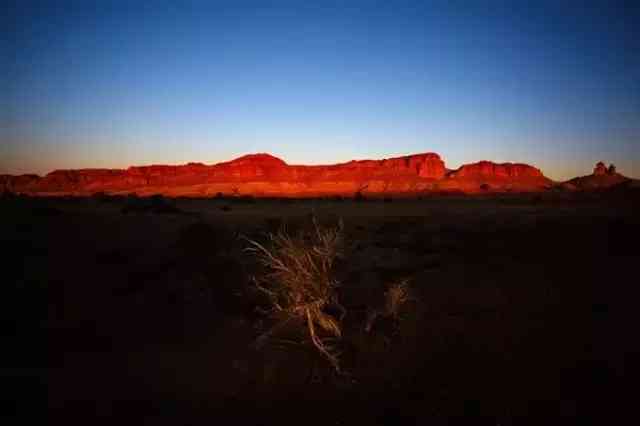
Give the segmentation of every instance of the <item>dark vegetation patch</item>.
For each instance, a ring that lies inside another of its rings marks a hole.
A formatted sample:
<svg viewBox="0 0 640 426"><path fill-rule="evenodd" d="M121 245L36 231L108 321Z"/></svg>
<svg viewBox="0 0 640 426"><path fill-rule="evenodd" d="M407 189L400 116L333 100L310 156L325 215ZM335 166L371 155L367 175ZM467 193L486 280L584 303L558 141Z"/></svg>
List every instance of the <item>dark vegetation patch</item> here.
<svg viewBox="0 0 640 426"><path fill-rule="evenodd" d="M223 201L229 204L254 204L256 201L256 197L248 194L244 194L242 195L237 193L233 194L226 195L220 192L218 192L213 199L217 201Z"/></svg>
<svg viewBox="0 0 640 426"><path fill-rule="evenodd" d="M122 214L137 213L170 214L179 214L183 212L170 200L160 195L155 195L148 197L139 197L134 195L126 196L126 200L121 210Z"/></svg>
<svg viewBox="0 0 640 426"><path fill-rule="evenodd" d="M127 199L126 197L121 195L114 195L101 191L92 194L91 197L92 200L98 203L107 204L120 203Z"/></svg>

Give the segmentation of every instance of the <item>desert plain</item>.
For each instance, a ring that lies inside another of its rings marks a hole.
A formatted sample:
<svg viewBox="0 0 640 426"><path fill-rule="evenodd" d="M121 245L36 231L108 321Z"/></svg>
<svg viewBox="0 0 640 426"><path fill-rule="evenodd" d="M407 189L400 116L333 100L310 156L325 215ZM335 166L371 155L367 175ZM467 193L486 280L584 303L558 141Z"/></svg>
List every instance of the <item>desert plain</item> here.
<svg viewBox="0 0 640 426"><path fill-rule="evenodd" d="M640 229L638 192L633 190L601 192L549 192L528 194L436 195L415 199L256 199L245 197L179 198L97 195L89 197L34 197L6 193L1 199L5 284L10 293L3 310L11 327L7 349L18 394L34 383L47 383L51 419L105 421L141 421L164 424L229 421L259 424L411 424L418 418L438 425L461 419L490 424L518 424L590 417L595 407L586 401L594 388L624 375L626 355L634 344L618 330L624 330L635 308ZM247 241L269 242L269 233L285 232L294 235L315 221L322 226L342 225L342 245L334 270L338 297L345 311L340 321L339 372L310 344L306 329L293 322L278 328L263 344L255 341L275 324L253 279L264 271ZM406 283L410 294L393 318L383 317L367 325L369 313L384 306L386 291L396 283Z"/></svg>

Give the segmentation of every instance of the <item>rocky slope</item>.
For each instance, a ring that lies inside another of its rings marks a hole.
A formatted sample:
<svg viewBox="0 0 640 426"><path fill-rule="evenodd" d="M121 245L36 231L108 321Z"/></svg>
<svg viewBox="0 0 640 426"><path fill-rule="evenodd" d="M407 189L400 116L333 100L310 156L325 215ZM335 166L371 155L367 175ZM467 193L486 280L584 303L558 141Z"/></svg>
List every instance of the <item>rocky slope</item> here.
<svg viewBox="0 0 640 426"><path fill-rule="evenodd" d="M539 191L550 187L552 183L537 168L524 164L497 164L486 161L465 165L456 170L448 170L438 154L426 153L387 159L352 161L340 164L315 166L291 165L272 155L262 153L246 155L231 161L210 165L195 163L175 166L159 165L132 167L125 169L94 169L58 170L41 177L34 175L0 176L0 190L39 195L88 195L98 192L119 194L136 193L140 195L159 194L174 196L214 196L220 193L227 195L275 196L304 197L338 195L351 196L358 194L377 196L396 195L408 196L434 192L461 192L468 193L513 191L524 192Z"/></svg>
<svg viewBox="0 0 640 426"><path fill-rule="evenodd" d="M633 187L636 183L634 180L617 173L615 166L612 164L607 168L603 162L599 162L594 166L593 174L574 178L562 184L562 187L567 190L595 191L600 190L608 190L616 188Z"/></svg>

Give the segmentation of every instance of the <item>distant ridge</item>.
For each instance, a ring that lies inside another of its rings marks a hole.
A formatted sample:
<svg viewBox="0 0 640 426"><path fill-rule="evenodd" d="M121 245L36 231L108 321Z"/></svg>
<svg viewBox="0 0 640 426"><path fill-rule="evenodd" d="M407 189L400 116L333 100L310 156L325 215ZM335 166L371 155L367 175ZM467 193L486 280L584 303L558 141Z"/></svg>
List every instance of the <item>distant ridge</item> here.
<svg viewBox="0 0 640 426"><path fill-rule="evenodd" d="M593 187L585 177L558 184L545 177L540 170L530 165L484 161L464 165L454 170L447 169L441 157L435 153L423 153L379 160L353 160L345 163L329 165L289 165L284 160L267 153L256 153L242 156L232 160L211 165L202 164L133 166L126 169L94 169L56 170L42 177L33 174L16 176L0 175L0 190L33 195L90 195L95 193L153 195L210 197L222 194L227 196L248 195L259 197L299 197L336 196L415 196L432 193L537 192L555 188L576 190ZM628 179L614 172L610 174L598 175L596 179L606 179L620 183Z"/></svg>

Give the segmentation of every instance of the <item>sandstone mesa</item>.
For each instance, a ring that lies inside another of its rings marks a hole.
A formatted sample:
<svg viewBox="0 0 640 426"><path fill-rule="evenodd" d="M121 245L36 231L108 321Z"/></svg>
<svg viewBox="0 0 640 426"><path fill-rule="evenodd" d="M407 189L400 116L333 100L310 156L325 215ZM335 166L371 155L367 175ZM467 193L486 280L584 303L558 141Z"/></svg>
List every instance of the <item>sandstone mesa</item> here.
<svg viewBox="0 0 640 426"><path fill-rule="evenodd" d="M505 163L501 164L485 161L464 165L455 170L448 170L438 154L424 153L379 160L357 160L331 165L290 165L281 159L265 153L245 155L230 161L209 165L202 164L133 166L126 169L92 169L56 170L42 177L35 175L0 175L0 190L33 195L90 195L95 193L152 195L210 197L222 194L228 196L249 195L259 197L307 197L330 196L413 196L432 193L533 192L551 189L555 184L538 169L526 164ZM567 182L566 189L570 185L578 188L591 178L608 183L619 183L627 178L617 174L613 165L607 169L603 163L598 163L592 175Z"/></svg>

